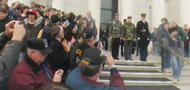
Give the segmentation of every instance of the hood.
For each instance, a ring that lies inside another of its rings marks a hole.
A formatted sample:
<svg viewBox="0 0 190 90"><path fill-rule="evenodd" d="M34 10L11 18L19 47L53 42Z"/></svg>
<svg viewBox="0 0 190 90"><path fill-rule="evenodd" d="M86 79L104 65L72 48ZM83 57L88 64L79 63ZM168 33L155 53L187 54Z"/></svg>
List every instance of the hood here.
<svg viewBox="0 0 190 90"><path fill-rule="evenodd" d="M28 18L24 19L24 21L27 26L28 22ZM35 23L34 26L37 27L35 26L39 25L39 21L38 23L35 19Z"/></svg>

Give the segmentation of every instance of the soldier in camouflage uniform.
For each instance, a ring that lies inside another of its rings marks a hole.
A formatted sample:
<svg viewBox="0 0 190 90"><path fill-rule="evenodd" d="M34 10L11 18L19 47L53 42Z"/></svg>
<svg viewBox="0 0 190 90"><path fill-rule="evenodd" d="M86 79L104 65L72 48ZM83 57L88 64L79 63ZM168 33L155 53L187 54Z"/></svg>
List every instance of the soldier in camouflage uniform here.
<svg viewBox="0 0 190 90"><path fill-rule="evenodd" d="M119 14L117 13L115 14L115 18L111 23L111 24L109 28L109 35L112 39L112 55L114 59L119 60L118 55L119 51L120 39L121 41L123 36L122 31L122 23L118 20L119 18Z"/></svg>
<svg viewBox="0 0 190 90"><path fill-rule="evenodd" d="M132 17L130 16L128 16L127 19L127 23L124 23L123 26L123 32L124 36L123 39L125 41L124 46L124 56L125 60L131 60L132 62L131 56L133 44L134 41L136 41L136 33L135 26L131 21Z"/></svg>

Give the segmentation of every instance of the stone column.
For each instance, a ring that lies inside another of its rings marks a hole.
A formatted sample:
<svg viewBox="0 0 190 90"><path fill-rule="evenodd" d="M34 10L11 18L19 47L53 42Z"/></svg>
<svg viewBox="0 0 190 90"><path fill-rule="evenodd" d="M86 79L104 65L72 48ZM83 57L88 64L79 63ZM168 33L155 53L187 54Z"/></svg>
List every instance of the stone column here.
<svg viewBox="0 0 190 90"><path fill-rule="evenodd" d="M66 9L66 0L52 0L52 8L60 9L61 11L65 11Z"/></svg>
<svg viewBox="0 0 190 90"><path fill-rule="evenodd" d="M161 23L161 19L165 17L166 17L165 10L165 0L152 0L152 16L151 14L152 20L152 25L151 26L152 28L150 28L150 32L152 32L152 31L155 26L157 28Z"/></svg>
<svg viewBox="0 0 190 90"><path fill-rule="evenodd" d="M190 6L189 3L190 5L190 0L179 0L179 20L180 22L178 24L183 27L184 24L188 24L189 27L190 25L190 8L189 10Z"/></svg>
<svg viewBox="0 0 190 90"><path fill-rule="evenodd" d="M130 15L131 17L132 15L132 19L133 17L133 4L134 6L133 1L135 0L118 0L118 7L119 19L122 23L123 25L123 20L128 18L126 17ZM133 23L133 19L132 20Z"/></svg>
<svg viewBox="0 0 190 90"><path fill-rule="evenodd" d="M101 0L88 0L88 10L90 10L92 14L92 16L95 20L96 22L97 32L98 32L97 36L97 40L99 40L99 36L100 32L99 34L100 23L100 19L101 5Z"/></svg>
<svg viewBox="0 0 190 90"><path fill-rule="evenodd" d="M165 17L166 17L165 8L166 10L165 5L165 0L152 0L152 6L151 4L152 8L150 12L151 12L151 21L150 23L149 21L149 26L151 22L151 27L150 25L151 28L149 28L150 33L154 32L153 31L153 28L156 27L157 28L161 23L161 19ZM148 49L150 51L152 51L152 42L150 42Z"/></svg>
<svg viewBox="0 0 190 90"><path fill-rule="evenodd" d="M152 29L151 27L150 30L151 33L153 29L152 28L156 27L157 28L161 23L161 19L165 17L166 17L165 8L165 0L152 0L152 17L151 15L152 19L152 27L151 25Z"/></svg>

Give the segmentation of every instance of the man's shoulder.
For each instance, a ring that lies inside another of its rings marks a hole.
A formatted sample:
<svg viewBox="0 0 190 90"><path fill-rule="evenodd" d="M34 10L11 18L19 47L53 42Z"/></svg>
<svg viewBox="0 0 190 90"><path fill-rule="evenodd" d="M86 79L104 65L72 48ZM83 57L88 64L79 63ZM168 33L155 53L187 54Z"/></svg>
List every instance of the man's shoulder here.
<svg viewBox="0 0 190 90"><path fill-rule="evenodd" d="M66 82L67 85L72 86L69 84L72 84L78 80L80 71L80 67L76 67L75 69L71 71L67 77Z"/></svg>
<svg viewBox="0 0 190 90"><path fill-rule="evenodd" d="M31 70L32 70L29 66L25 61L26 60L22 60L19 64L18 63L11 73L11 75L15 75L20 74L18 75L22 74L25 74Z"/></svg>
<svg viewBox="0 0 190 90"><path fill-rule="evenodd" d="M77 49L81 49L82 50L86 48L90 47L90 46L84 43L83 43L79 45Z"/></svg>

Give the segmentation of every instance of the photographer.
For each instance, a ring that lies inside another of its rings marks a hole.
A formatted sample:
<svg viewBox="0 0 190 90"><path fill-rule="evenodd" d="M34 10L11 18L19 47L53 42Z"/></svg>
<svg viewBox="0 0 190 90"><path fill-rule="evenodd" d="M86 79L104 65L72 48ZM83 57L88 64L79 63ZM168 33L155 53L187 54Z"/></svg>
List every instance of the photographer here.
<svg viewBox="0 0 190 90"><path fill-rule="evenodd" d="M107 57L101 52L99 48L91 48L93 47L86 49L82 57L80 64L80 67L75 68L73 71L71 71L66 80L66 84L68 85L75 90L110 90L126 90L124 84L123 80L120 75L116 68L115 67L113 58L109 52ZM103 67L105 60L107 61L110 71L110 85L106 85L103 83L97 82L98 79L103 68Z"/></svg>
<svg viewBox="0 0 190 90"><path fill-rule="evenodd" d="M1 88L3 83L2 82L7 78L9 74L13 69L16 65L18 61L19 53L21 50L21 46L22 46L21 42L26 32L25 31L24 26L19 24L21 22L17 21L12 21L8 23L5 26L5 32L1 33L0 36L0 42L1 48L0 48L1 50L3 46L4 48L4 46L9 40L9 35L10 37L12 33L13 34L12 38L7 48L3 51L1 56L0 57L0 88Z"/></svg>

